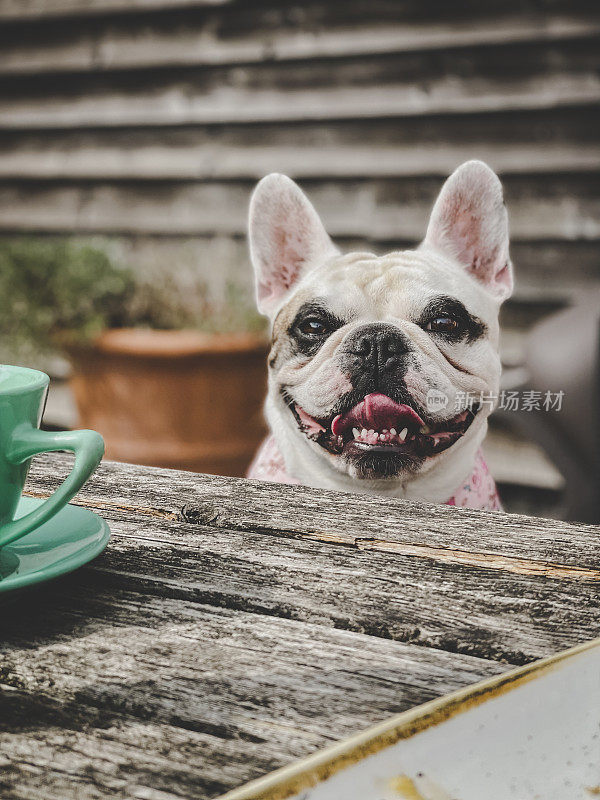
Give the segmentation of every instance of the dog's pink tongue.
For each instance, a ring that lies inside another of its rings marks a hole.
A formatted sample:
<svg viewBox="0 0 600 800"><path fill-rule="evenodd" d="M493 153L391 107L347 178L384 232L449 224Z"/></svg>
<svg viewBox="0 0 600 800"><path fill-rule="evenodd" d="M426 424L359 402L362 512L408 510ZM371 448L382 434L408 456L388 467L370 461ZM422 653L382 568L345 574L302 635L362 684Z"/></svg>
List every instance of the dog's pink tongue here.
<svg viewBox="0 0 600 800"><path fill-rule="evenodd" d="M371 429L379 431L394 428L399 431L408 424L421 426L425 424L416 412L409 406L395 402L392 398L380 393L373 393L368 395L349 411L342 415L336 416L332 422L331 428L334 435L341 435L350 427Z"/></svg>

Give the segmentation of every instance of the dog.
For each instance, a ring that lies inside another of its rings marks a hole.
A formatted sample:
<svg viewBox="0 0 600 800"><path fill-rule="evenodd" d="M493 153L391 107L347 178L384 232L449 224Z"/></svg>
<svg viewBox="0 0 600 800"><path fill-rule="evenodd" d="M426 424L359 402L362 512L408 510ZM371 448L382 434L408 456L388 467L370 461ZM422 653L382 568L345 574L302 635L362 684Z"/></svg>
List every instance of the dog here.
<svg viewBox="0 0 600 800"><path fill-rule="evenodd" d="M513 269L509 255L508 219L500 179L483 161L467 161L447 179L433 207L424 240L417 248L378 256L368 252L341 253L332 242L313 206L297 185L285 175L271 174L259 181L249 204L249 241L259 311L271 320L272 345L268 360L268 392L265 409L271 433L253 462L247 477L476 508L501 509L498 496L480 449L499 390L500 371L498 310L513 289Z"/></svg>

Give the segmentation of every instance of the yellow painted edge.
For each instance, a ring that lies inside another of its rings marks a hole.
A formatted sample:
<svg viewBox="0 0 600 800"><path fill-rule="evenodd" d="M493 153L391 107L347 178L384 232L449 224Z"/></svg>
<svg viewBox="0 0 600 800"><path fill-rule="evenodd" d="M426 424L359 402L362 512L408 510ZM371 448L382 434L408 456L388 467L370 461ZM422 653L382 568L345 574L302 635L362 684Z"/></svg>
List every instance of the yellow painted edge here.
<svg viewBox="0 0 600 800"><path fill-rule="evenodd" d="M599 638L486 680L415 707L392 717L388 720L329 747L220 796L215 800L284 800L314 786L347 767L402 740L407 739L487 701L508 692L553 669L564 661L600 646Z"/></svg>

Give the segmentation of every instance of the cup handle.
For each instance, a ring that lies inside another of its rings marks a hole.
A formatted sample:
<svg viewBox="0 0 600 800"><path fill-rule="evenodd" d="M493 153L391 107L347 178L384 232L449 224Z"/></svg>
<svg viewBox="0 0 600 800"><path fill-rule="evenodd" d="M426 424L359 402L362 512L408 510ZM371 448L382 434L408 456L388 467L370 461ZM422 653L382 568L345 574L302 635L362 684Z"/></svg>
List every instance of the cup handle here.
<svg viewBox="0 0 600 800"><path fill-rule="evenodd" d="M104 443L102 437L96 431L86 430L59 432L42 431L28 424L17 427L14 433L6 455L7 459L15 464L19 464L37 454L61 450L75 452L75 462L69 475L52 495L35 510L20 518L10 522L0 528L0 548L18 539L44 523L58 512L81 488L98 466L104 453Z"/></svg>

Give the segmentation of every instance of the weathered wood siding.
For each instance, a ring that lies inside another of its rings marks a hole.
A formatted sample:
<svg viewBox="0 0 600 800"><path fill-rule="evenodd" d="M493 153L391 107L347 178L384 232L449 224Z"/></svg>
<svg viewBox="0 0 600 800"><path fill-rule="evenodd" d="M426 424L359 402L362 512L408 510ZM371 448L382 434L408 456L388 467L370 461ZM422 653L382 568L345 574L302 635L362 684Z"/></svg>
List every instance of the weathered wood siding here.
<svg viewBox="0 0 600 800"><path fill-rule="evenodd" d="M349 0L345 3L205 0L0 0L0 235L16 232L97 234L115 238L134 259L196 264L210 276L249 276L244 235L247 201L254 182L268 171L285 171L304 185L339 243L382 250L410 244L422 237L430 207L444 177L463 159L482 157L503 175L511 218L514 258L518 271L518 299L524 302L563 298L599 282L598 241L600 234L600 76L600 17L595 3L540 0L457 5L431 1Z"/></svg>

